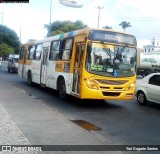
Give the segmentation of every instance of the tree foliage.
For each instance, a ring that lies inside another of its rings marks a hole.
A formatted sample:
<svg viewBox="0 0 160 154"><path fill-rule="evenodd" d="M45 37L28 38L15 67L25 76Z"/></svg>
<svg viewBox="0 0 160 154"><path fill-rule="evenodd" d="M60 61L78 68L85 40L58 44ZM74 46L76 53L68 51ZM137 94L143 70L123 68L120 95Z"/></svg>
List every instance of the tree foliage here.
<svg viewBox="0 0 160 154"><path fill-rule="evenodd" d="M60 21L58 20L54 22L51 24L51 36L56 35L61 33L65 33L71 31L82 29L88 27L87 25L83 24L83 22L79 20L75 21L77 22L71 22L70 20ZM45 24L44 27L45 28L46 28L48 32L47 35L48 37L49 35L49 25Z"/></svg>
<svg viewBox="0 0 160 154"><path fill-rule="evenodd" d="M108 26L105 26L101 28L105 29L112 29L112 27Z"/></svg>
<svg viewBox="0 0 160 154"><path fill-rule="evenodd" d="M0 25L0 43L2 43L6 44L11 48L13 48L14 52L15 53L19 53L19 39L15 31L11 29L6 26L2 25L4 26Z"/></svg>
<svg viewBox="0 0 160 154"><path fill-rule="evenodd" d="M122 30L123 28L125 33L126 28L131 27L130 22L123 21L118 25L122 27Z"/></svg>
<svg viewBox="0 0 160 154"><path fill-rule="evenodd" d="M15 53L14 52L14 49L8 45L4 43L1 43L0 46L0 56L5 56L11 54Z"/></svg>

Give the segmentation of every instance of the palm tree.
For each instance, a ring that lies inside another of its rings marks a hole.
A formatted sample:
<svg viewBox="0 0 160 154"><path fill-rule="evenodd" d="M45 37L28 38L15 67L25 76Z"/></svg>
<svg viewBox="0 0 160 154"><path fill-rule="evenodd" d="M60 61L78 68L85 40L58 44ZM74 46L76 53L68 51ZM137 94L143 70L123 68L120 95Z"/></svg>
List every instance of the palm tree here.
<svg viewBox="0 0 160 154"><path fill-rule="evenodd" d="M130 22L123 21L118 25L123 27L121 28L124 29L124 33L126 29L126 28L131 27Z"/></svg>

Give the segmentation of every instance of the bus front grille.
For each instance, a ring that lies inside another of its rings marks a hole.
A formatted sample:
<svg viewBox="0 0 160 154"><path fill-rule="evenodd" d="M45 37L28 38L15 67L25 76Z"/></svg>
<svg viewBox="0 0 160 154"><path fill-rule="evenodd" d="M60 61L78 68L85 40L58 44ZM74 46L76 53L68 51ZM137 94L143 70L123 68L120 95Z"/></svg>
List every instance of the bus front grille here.
<svg viewBox="0 0 160 154"><path fill-rule="evenodd" d="M122 93L118 92L102 92L104 96L115 96L116 97L120 95Z"/></svg>
<svg viewBox="0 0 160 154"><path fill-rule="evenodd" d="M115 85L122 85L128 82L128 80L110 80L98 79L94 79L101 84Z"/></svg>
<svg viewBox="0 0 160 154"><path fill-rule="evenodd" d="M123 90L125 88L121 87L113 87L114 90ZM98 88L103 89L108 89L106 90L111 89L111 87L107 87L101 86Z"/></svg>
<svg viewBox="0 0 160 154"><path fill-rule="evenodd" d="M98 88L103 89L110 89L110 87L99 86L101 87Z"/></svg>

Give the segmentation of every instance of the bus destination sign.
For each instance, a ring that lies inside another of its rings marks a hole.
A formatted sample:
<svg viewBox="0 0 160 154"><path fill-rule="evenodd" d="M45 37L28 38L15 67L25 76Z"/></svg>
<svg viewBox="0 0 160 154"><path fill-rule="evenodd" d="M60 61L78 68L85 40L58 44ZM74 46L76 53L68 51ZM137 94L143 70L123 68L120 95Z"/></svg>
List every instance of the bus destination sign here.
<svg viewBox="0 0 160 154"><path fill-rule="evenodd" d="M107 31L97 30L92 30L89 34L89 39L97 41L109 42L113 43L126 44L133 45L137 45L136 40L136 38L134 36L121 33Z"/></svg>

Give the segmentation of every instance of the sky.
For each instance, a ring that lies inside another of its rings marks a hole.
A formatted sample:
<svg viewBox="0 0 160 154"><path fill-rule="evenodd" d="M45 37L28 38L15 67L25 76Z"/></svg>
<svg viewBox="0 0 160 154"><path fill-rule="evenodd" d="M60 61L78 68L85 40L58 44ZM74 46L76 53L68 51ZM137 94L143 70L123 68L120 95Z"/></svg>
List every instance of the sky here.
<svg viewBox="0 0 160 154"><path fill-rule="evenodd" d="M83 7L79 8L74 8L65 6L60 4L59 0L52 0L52 6L51 4L51 0L29 0L29 3L0 3L0 23L14 30L21 39L21 42L24 43L31 39L37 39L35 40L41 39L45 37L47 33L46 29L44 29L44 24L49 24L51 18L51 22L58 20L64 21L65 20L69 20L73 22L80 19L83 23L88 25L89 27L96 28L98 27L98 11L97 6L104 7L100 11L99 27L101 28L105 26L110 26L113 30L123 31L122 27L118 25L123 21L131 22L131 27L127 28L126 32L130 34L135 35L137 39L138 47L144 47L142 46L150 44L150 40L154 37L160 37L160 10L159 8L160 4L160 0L83 0ZM51 16L50 15L51 11Z"/></svg>

